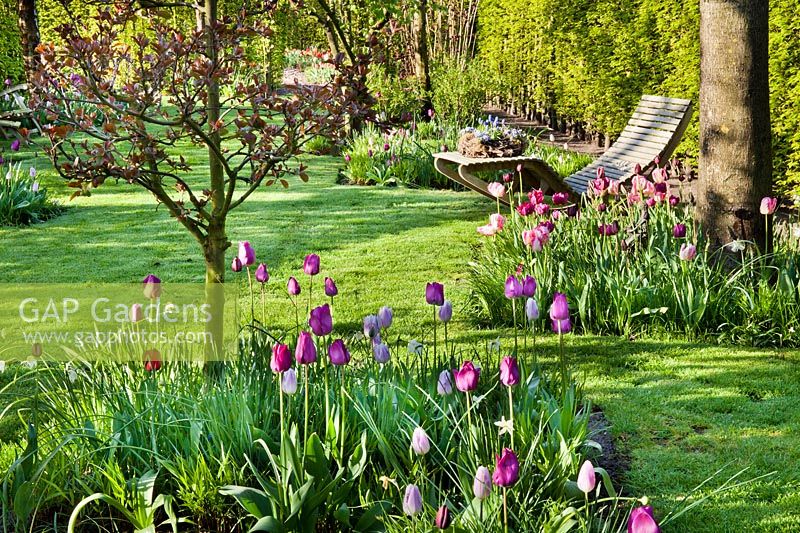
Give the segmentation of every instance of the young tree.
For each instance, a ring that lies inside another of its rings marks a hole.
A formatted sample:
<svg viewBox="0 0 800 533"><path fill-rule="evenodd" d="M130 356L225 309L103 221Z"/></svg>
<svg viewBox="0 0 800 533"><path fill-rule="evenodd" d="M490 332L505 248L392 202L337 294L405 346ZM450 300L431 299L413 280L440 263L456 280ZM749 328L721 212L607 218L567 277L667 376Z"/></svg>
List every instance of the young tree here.
<svg viewBox="0 0 800 533"><path fill-rule="evenodd" d="M307 179L304 166L296 161L306 142L316 135L337 136L347 118L360 116L364 108L353 102L350 81L359 77L357 64L341 68L333 83L323 87L301 87L288 94L279 94L259 73L234 81L233 73L248 66L243 48L248 37L269 35L269 17L275 2L265 2L256 10L245 0L234 17L218 17L218 0L206 0L188 7L196 13L197 28L178 28L164 6L190 6L179 2L116 0L100 10L93 21L74 20L58 28L63 45L49 43L38 46L43 60L33 79L36 105L47 111L52 125L46 131L51 143L48 149L56 169L75 190L73 197L86 194L110 179L145 188L194 238L202 249L205 261L207 301L220 310L225 301L218 285L225 280L225 250L231 245L226 230L227 216L260 188L278 183L288 187L287 174ZM179 151L187 143L208 149L208 170L202 173L192 168ZM222 322L210 325L214 339L222 339ZM130 36L133 20L138 19L137 27L150 29Z"/></svg>
<svg viewBox="0 0 800 533"><path fill-rule="evenodd" d="M772 168L769 90L768 79L768 0L700 0L700 35L701 57L700 90L700 179L698 183L698 213L707 234L717 246L739 239L752 240L758 244L764 243L768 230L763 217L759 215L759 201L771 191Z"/></svg>
<svg viewBox="0 0 800 533"><path fill-rule="evenodd" d="M35 0L17 0L18 23L21 39L21 45L26 77L30 83L32 74L36 69L38 56L36 49L40 42L40 38Z"/></svg>

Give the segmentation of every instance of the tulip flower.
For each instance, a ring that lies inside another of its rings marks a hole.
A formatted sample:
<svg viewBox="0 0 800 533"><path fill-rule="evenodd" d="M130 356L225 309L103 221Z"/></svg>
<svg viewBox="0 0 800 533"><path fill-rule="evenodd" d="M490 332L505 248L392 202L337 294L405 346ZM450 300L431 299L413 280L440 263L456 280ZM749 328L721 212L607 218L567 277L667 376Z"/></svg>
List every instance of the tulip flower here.
<svg viewBox="0 0 800 533"><path fill-rule="evenodd" d="M329 305L327 304L313 308L310 314L308 324L314 334L319 337L330 334L332 330L332 318Z"/></svg>
<svg viewBox="0 0 800 533"><path fill-rule="evenodd" d="M569 203L569 197L568 193L562 192L557 192L552 195L552 201L554 205L564 205Z"/></svg>
<svg viewBox="0 0 800 533"><path fill-rule="evenodd" d="M697 252L696 248L693 244L687 243L683 243L680 248L679 253L679 258L683 261L692 261L696 256Z"/></svg>
<svg viewBox="0 0 800 533"><path fill-rule="evenodd" d="M37 174L37 171L35 167L30 167L29 170L29 174L31 178L35 178Z"/></svg>
<svg viewBox="0 0 800 533"><path fill-rule="evenodd" d="M452 304L449 300L445 300L443 304L439 309L438 316L441 321L446 324L451 320L452 316Z"/></svg>
<svg viewBox="0 0 800 533"><path fill-rule="evenodd" d="M324 288L326 296L333 298L333 297L338 295L338 289L333 279L329 277L326 277L324 283Z"/></svg>
<svg viewBox="0 0 800 533"><path fill-rule="evenodd" d="M31 186L31 191L35 193L40 191L40 185L38 181L34 181Z"/></svg>
<svg viewBox="0 0 800 533"><path fill-rule="evenodd" d="M500 365L500 380L503 385L510 387L517 385L520 381L520 371L516 359L508 356L502 359Z"/></svg>
<svg viewBox="0 0 800 533"><path fill-rule="evenodd" d="M406 487L402 508L404 513L410 516L414 516L420 512L422 508L422 500L420 491L417 485L411 484Z"/></svg>
<svg viewBox="0 0 800 533"><path fill-rule="evenodd" d="M296 278L292 276L289 279L287 285L287 290L288 294L292 296L296 296L300 294L301 290L299 283Z"/></svg>
<svg viewBox="0 0 800 533"><path fill-rule="evenodd" d="M553 303L550 308L550 318L553 320L565 320L569 319L569 309L566 297L563 293L555 292L553 299Z"/></svg>
<svg viewBox="0 0 800 533"><path fill-rule="evenodd" d="M484 466L478 466L473 483L473 493L476 498L482 501L490 495L492 486L492 476L488 469Z"/></svg>
<svg viewBox="0 0 800 533"><path fill-rule="evenodd" d="M441 306L444 302L444 287L441 283L435 282L430 282L432 283L427 283L426 288L425 296L426 302L430 305Z"/></svg>
<svg viewBox="0 0 800 533"><path fill-rule="evenodd" d="M494 213L490 215L490 225L494 227L498 231L502 230L504 226L506 219L504 216L498 213Z"/></svg>
<svg viewBox="0 0 800 533"><path fill-rule="evenodd" d="M494 236L498 231L496 227L490 224L486 225L478 226L476 231L483 236Z"/></svg>
<svg viewBox="0 0 800 533"><path fill-rule="evenodd" d="M430 119L433 119L435 115L434 109L433 108L429 108L427 111L427 114Z"/></svg>
<svg viewBox="0 0 800 533"><path fill-rule="evenodd" d="M492 476L492 480L495 485L503 487L509 487L514 485L519 479L519 462L514 452L508 448L504 448L502 454L496 456L496 465L495 470Z"/></svg>
<svg viewBox="0 0 800 533"><path fill-rule="evenodd" d="M344 159L346 163L349 163L351 161L351 157L350 154L345 154Z"/></svg>
<svg viewBox="0 0 800 533"><path fill-rule="evenodd" d="M434 522L436 528L443 530L447 529L451 524L451 518L448 507L446 505L442 505L438 510Z"/></svg>
<svg viewBox="0 0 800 533"><path fill-rule="evenodd" d="M151 373L160 370L162 363L160 359L160 354L158 350L153 349L145 352L144 354L145 360L144 364L144 368L146 371Z"/></svg>
<svg viewBox="0 0 800 533"><path fill-rule="evenodd" d="M443 370L439 375L437 382L437 393L441 396L450 395L453 391L453 383L452 379L451 374L448 370Z"/></svg>
<svg viewBox="0 0 800 533"><path fill-rule="evenodd" d="M530 215L535 212L535 205L530 202L524 202L519 205L516 208L517 213L521 216L526 217Z"/></svg>
<svg viewBox="0 0 800 533"><path fill-rule="evenodd" d="M277 343L272 346L272 354L270 364L271 370L275 373L285 372L291 367L291 354L290 349L286 344Z"/></svg>
<svg viewBox="0 0 800 533"><path fill-rule="evenodd" d="M577 478L577 485L580 490L586 494L588 494L593 491L596 485L596 479L594 467L590 461L586 460L582 465Z"/></svg>
<svg viewBox="0 0 800 533"><path fill-rule="evenodd" d="M470 361L465 361L460 369L454 369L453 371L456 387L459 391L468 392L476 389L479 378L480 370L474 367L473 363Z"/></svg>
<svg viewBox="0 0 800 533"><path fill-rule="evenodd" d="M678 205L680 201L679 197L674 195L670 195L668 199L669 205L673 207L677 206Z"/></svg>
<svg viewBox="0 0 800 533"><path fill-rule="evenodd" d="M375 315L367 315L363 320L363 332L365 336L369 339L374 339L379 338L380 334L380 325L379 318Z"/></svg>
<svg viewBox="0 0 800 533"><path fill-rule="evenodd" d="M239 242L238 254L237 256L243 267L247 267L255 263L255 252L249 241L245 241Z"/></svg>
<svg viewBox="0 0 800 533"><path fill-rule="evenodd" d="M350 354L345 345L342 339L337 339L329 346L329 354L330 360L333 365L340 366L348 364L350 360Z"/></svg>
<svg viewBox="0 0 800 533"><path fill-rule="evenodd" d="M603 236L613 236L619 233L619 227L618 222L614 221L609 224L600 224L598 228L599 234Z"/></svg>
<svg viewBox="0 0 800 533"><path fill-rule="evenodd" d="M536 291L537 285L535 278L531 276L526 276L522 283L522 295L526 297L533 297Z"/></svg>
<svg viewBox="0 0 800 533"><path fill-rule="evenodd" d="M653 515L653 511L651 506L643 506L632 510L628 521L627 528L627 533L660 533L660 529Z"/></svg>
<svg viewBox="0 0 800 533"><path fill-rule="evenodd" d="M673 228L673 234L674 238L684 238L686 235L687 229L686 225L681 223L677 223Z"/></svg>
<svg viewBox="0 0 800 533"><path fill-rule="evenodd" d="M487 185L487 189L491 195L498 199L504 197L506 193L505 186L501 183L497 182L493 182Z"/></svg>
<svg viewBox="0 0 800 533"><path fill-rule="evenodd" d="M316 254L310 254L305 257L303 268L303 271L308 275L313 276L319 273L320 265L320 257Z"/></svg>
<svg viewBox="0 0 800 533"><path fill-rule="evenodd" d="M257 268L255 273L255 277L258 282L262 283L266 283L269 279L269 273L267 267L265 263L260 263Z"/></svg>
<svg viewBox="0 0 800 533"><path fill-rule="evenodd" d="M778 201L777 198L771 197L765 197L761 199L760 210L761 215L771 215L776 211Z"/></svg>
<svg viewBox="0 0 800 533"><path fill-rule="evenodd" d="M412 433L411 447L415 454L421 456L427 454L430 450L430 442L427 434L423 428L417 427Z"/></svg>
<svg viewBox="0 0 800 533"><path fill-rule="evenodd" d="M149 299L156 299L160 297L161 293L161 280L153 274L149 274L144 278L143 283L143 293L145 297Z"/></svg>
<svg viewBox="0 0 800 533"><path fill-rule="evenodd" d="M295 369L290 368L283 373L281 379L281 389L284 394L292 395L296 393L298 386L297 378Z"/></svg>
<svg viewBox="0 0 800 533"><path fill-rule="evenodd" d="M144 317L143 312L143 308L141 304L136 303L131 306L130 317L131 322L135 323L141 321Z"/></svg>
<svg viewBox="0 0 800 533"><path fill-rule="evenodd" d="M390 149L390 145L387 143L386 142L383 146L384 151L389 151Z"/></svg>
<svg viewBox="0 0 800 533"><path fill-rule="evenodd" d="M506 279L505 286L505 290L504 290L506 298L513 299L521 297L523 294L523 288L522 284L515 276L511 275Z"/></svg>
<svg viewBox="0 0 800 533"><path fill-rule="evenodd" d="M12 151L19 151L20 147L20 140L16 139L11 143L10 147Z"/></svg>
<svg viewBox="0 0 800 533"><path fill-rule="evenodd" d="M380 328L385 329L390 327L393 321L393 312L391 308L387 306L383 306L379 311L377 316Z"/></svg>
<svg viewBox="0 0 800 533"><path fill-rule="evenodd" d="M315 362L317 359L317 354L315 345L311 336L312 335L305 331L301 331L299 335L295 352L295 358L297 363L301 365L306 365Z"/></svg>
<svg viewBox="0 0 800 533"><path fill-rule="evenodd" d="M234 257L231 264L231 270L236 273L241 272L243 267L241 261L238 257Z"/></svg>
<svg viewBox="0 0 800 533"><path fill-rule="evenodd" d="M388 346L384 343L374 343L373 346L373 356L376 362L383 364L387 363L390 358L390 351Z"/></svg>
<svg viewBox="0 0 800 533"><path fill-rule="evenodd" d="M525 309L527 319L531 322L539 318L539 310L537 302L534 298L528 298L526 302Z"/></svg>

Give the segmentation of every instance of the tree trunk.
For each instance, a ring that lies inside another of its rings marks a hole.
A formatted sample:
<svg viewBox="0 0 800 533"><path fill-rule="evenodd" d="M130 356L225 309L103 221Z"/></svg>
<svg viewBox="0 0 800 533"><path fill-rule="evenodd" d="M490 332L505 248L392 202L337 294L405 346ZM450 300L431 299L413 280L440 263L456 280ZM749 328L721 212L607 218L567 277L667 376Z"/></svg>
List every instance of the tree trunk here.
<svg viewBox="0 0 800 533"><path fill-rule="evenodd" d="M24 63L26 78L30 83L32 73L36 70L38 61L38 55L36 49L40 42L40 38L35 0L18 0L17 4L18 10L18 24L21 37L21 46Z"/></svg>
<svg viewBox="0 0 800 533"><path fill-rule="evenodd" d="M427 22L428 0L419 0L418 7L414 14L413 21L413 27L416 41L415 45L415 71L416 77L421 88L424 92L423 101L423 116L425 116L424 112L431 108L431 91L432 87L430 74L428 44L427 43Z"/></svg>
<svg viewBox="0 0 800 533"><path fill-rule="evenodd" d="M769 231L759 211L760 199L771 192L772 170L768 70L768 0L700 0L700 16L701 76L700 83L700 148L698 192L698 215L706 234L714 246L718 247L739 239L751 240L761 247L768 240Z"/></svg>

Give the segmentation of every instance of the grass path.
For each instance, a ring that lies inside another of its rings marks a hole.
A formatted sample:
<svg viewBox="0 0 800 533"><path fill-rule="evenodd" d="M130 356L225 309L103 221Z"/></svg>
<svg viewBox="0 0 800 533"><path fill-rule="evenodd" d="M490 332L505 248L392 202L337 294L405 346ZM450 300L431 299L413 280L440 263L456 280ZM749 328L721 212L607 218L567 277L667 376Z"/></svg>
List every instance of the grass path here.
<svg viewBox="0 0 800 533"><path fill-rule="evenodd" d="M660 512L725 464L727 475L749 466L746 478L777 471L769 478L728 493L692 513L669 531L799 531L800 523L800 353L700 346L680 341L641 340L634 342L615 338L571 337L567 345L573 367L585 382L587 396L605 411L618 444L630 458L630 470L623 481L629 493L649 495ZM316 252L322 256L323 274L334 276L342 294L336 308L337 325L356 329L362 316L386 304L394 307L397 319L393 330L405 341L429 327L430 310L422 300L425 281L444 281L456 310L451 332L464 347L480 345L506 332L474 330L463 318L468 292L464 281L470 245L477 240L475 229L492 207L487 201L469 193L341 186L334 183L338 161L328 157L313 158L309 184L293 183L288 190L274 188L256 194L229 218L228 234L232 241L250 240L272 273L268 314L279 325L289 317L283 292L287 276L298 273L305 253ZM0 228L0 283L92 281L132 282L153 271L165 281L201 281L204 273L198 246L164 209L157 209L147 193L122 185L108 184L90 197L69 202L70 210L61 217L30 228ZM29 153L19 156L38 167L43 183L60 196L67 190L48 168L47 160ZM546 358L555 354L555 343L550 338L541 344ZM202 153L191 152L189 156L201 171Z"/></svg>

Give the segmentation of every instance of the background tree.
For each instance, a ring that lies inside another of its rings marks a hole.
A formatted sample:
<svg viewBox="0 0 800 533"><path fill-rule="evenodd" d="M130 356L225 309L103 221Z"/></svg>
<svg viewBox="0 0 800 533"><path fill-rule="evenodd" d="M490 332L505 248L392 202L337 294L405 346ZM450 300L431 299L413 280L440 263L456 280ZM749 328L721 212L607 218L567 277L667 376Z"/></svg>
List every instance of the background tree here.
<svg viewBox="0 0 800 533"><path fill-rule="evenodd" d="M73 197L88 193L110 179L145 188L197 240L205 258L207 298L212 305L225 305L218 284L223 283L226 269L225 251L231 245L225 228L228 214L248 199L258 188L278 183L288 187L287 174L308 179L296 157L303 152L304 144L316 135L336 137L347 117L359 117L363 109L353 102L350 81L359 77L357 64L340 68L333 82L323 87L298 87L291 94L280 95L257 70L234 81L233 74L248 66L242 42L256 35L269 35L273 3L267 2L256 10L243 1L234 16L218 16L218 0L208 0L190 7L169 1L164 4L195 10L197 28L184 30L172 24L173 17L156 3L117 0L99 11L93 21L74 20L57 28L62 45L41 44L42 63L32 79L35 89L34 104L48 113L49 152L57 171L75 190ZM187 143L207 147L209 168L205 179L197 179L197 173L180 153L180 146ZM134 22L150 31L127 36ZM221 322L212 326L214 339L222 339Z"/></svg>
<svg viewBox="0 0 800 533"><path fill-rule="evenodd" d="M36 49L40 42L38 19L35 0L17 0L18 24L21 40L21 46L25 71L27 79L30 83L32 74L36 70L38 56Z"/></svg>
<svg viewBox="0 0 800 533"><path fill-rule="evenodd" d="M737 239L752 240L758 244L764 243L768 229L759 213L759 200L771 192L772 165L771 147L768 40L769 0L701 0L700 7L700 179L698 183L698 212L707 235L718 246Z"/></svg>

